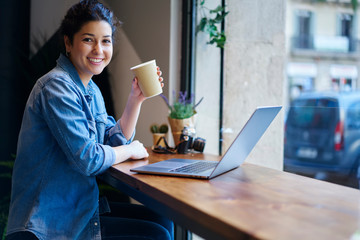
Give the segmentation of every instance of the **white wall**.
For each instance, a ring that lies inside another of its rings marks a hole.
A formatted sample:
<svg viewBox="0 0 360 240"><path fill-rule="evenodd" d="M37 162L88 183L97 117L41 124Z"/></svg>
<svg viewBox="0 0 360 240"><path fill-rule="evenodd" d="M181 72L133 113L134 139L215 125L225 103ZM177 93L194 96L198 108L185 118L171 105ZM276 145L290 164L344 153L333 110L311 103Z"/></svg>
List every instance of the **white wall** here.
<svg viewBox="0 0 360 240"><path fill-rule="evenodd" d="M162 71L165 85L164 90L164 94L168 96L169 92L177 87L179 66L180 61L176 62L180 37L176 39L179 33L175 28L170 33L170 24L179 28L178 17L175 13L170 20L170 13L178 12L178 5L177 1L159 0L129 0L115 1L107 0L106 2L114 12L117 17L123 22L123 26L120 28L113 59L109 66L111 77L111 81L112 91L116 115L119 118L125 106L127 98L131 88L131 81L134 77L128 68L138 64L155 58ZM152 146L152 135L149 129L151 124L155 123L159 124L163 123L167 123L168 109L164 101L159 95L144 101L136 130L136 138L148 146ZM172 79L168 79L170 75ZM172 60L170 65L170 58Z"/></svg>

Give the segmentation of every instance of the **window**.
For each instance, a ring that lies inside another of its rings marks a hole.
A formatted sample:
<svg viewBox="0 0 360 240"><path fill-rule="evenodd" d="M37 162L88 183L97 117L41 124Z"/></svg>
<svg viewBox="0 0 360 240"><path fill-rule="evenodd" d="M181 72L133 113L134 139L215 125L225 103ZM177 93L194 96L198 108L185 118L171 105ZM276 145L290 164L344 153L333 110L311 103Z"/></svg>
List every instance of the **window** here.
<svg viewBox="0 0 360 240"><path fill-rule="evenodd" d="M352 90L352 79L348 78L333 78L332 81L332 90L337 91L347 91Z"/></svg>
<svg viewBox="0 0 360 240"><path fill-rule="evenodd" d="M352 104L349 108L347 114L347 128L350 130L355 131L353 130L359 131L360 129L360 102L359 102Z"/></svg>
<svg viewBox="0 0 360 240"><path fill-rule="evenodd" d="M258 1L233 1L226 4L230 13L226 19L225 30L227 37L223 58L220 49L213 45L207 44L209 40L208 35L201 32L196 35L195 96L198 99L204 96L204 100L197 109L199 114L196 129L198 135L206 139L206 152L217 154L224 154L257 106L281 105L283 98L283 77L285 48L283 42L285 38L285 22L281 15L285 6L282 1L266 1L265 6L260 7ZM282 169L283 143L283 122L280 114L270 127L267 132L258 143L246 161L277 169ZM216 9L223 1L205 1L207 10ZM198 21L202 17L199 12Z"/></svg>
<svg viewBox="0 0 360 240"><path fill-rule="evenodd" d="M296 30L295 34L294 43L296 48L308 49L312 48L313 44L313 37L312 28L313 14L311 11L303 10L297 10L295 14L295 30Z"/></svg>
<svg viewBox="0 0 360 240"><path fill-rule="evenodd" d="M345 13L341 13L338 18L339 24L338 35L342 36L347 38L349 42L349 51L354 51L355 47L355 42L352 36L353 36L353 16L350 14Z"/></svg>
<svg viewBox="0 0 360 240"><path fill-rule="evenodd" d="M340 36L345 36L350 38L352 35L352 27L353 17L352 15L343 13L344 14L340 14L339 21L340 19Z"/></svg>

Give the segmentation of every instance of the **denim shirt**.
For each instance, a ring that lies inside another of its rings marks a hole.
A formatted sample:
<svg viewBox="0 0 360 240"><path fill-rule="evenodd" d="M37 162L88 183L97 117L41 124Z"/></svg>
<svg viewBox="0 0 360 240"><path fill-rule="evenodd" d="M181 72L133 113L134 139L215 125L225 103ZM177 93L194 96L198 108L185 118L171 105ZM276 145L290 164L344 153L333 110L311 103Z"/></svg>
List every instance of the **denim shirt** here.
<svg viewBox="0 0 360 240"><path fill-rule="evenodd" d="M103 98L99 89L91 79L87 87L83 85L75 68L67 57L60 55L55 68L37 81L30 95L26 105L18 141L17 154L14 167L12 181L12 190L7 229L7 234L22 231L31 231L40 239L101 239L98 206L99 192L95 177L115 163L115 151L109 146L116 146L130 143L134 139L127 140L121 130L119 123L114 118L107 115Z"/></svg>

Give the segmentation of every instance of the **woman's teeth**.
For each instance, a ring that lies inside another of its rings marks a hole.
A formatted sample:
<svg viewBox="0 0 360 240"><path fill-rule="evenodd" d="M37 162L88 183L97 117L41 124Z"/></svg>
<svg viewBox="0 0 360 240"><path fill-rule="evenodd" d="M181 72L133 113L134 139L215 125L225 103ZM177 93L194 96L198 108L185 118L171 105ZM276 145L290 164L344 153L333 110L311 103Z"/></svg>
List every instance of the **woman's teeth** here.
<svg viewBox="0 0 360 240"><path fill-rule="evenodd" d="M102 59L90 58L89 59L90 61L96 63L98 63L102 61Z"/></svg>

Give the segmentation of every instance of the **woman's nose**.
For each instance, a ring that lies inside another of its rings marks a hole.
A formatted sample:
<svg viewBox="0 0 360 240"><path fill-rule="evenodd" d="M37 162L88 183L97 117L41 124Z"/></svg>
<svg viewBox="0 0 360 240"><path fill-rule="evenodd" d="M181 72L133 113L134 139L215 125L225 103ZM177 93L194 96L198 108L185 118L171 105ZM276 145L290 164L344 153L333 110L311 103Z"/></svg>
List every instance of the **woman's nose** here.
<svg viewBox="0 0 360 240"><path fill-rule="evenodd" d="M93 51L95 54L99 54L102 53L103 50L100 42L97 42L94 46Z"/></svg>

